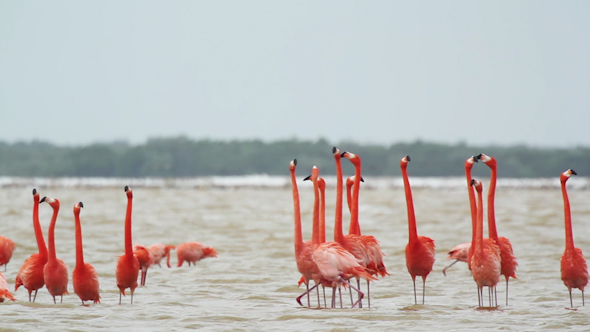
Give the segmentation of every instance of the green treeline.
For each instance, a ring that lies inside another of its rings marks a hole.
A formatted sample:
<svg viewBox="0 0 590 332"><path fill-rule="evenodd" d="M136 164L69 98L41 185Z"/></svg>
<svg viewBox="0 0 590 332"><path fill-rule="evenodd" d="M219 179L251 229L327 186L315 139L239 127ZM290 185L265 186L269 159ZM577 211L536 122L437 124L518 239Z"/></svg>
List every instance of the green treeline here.
<svg viewBox="0 0 590 332"><path fill-rule="evenodd" d="M502 147L492 146L468 146L464 144L441 144L418 141L410 143L399 143L388 146L361 144L345 142L334 144L322 139L316 141L282 140L268 143L258 140L235 141L194 140L184 137L150 139L144 145L133 145L119 142L72 147L63 147L40 141L9 143L0 142L0 176L47 177L190 177L220 175L242 175L255 174L288 175L288 163L294 158L298 159L298 174L304 175L316 164L323 175L335 175L335 169L332 148L335 144L340 150L356 153L362 158L363 174L375 176L396 176L400 175L399 160L405 155L411 155L410 172L411 176L464 176L464 160L475 154L484 153L497 158L499 177L556 177L568 168L572 168L582 176L590 176L590 147L579 147L571 149L555 148L534 148L523 146ZM474 167L474 176L489 176L489 169L482 167ZM347 160L343 160L344 174L351 174L355 171Z"/></svg>

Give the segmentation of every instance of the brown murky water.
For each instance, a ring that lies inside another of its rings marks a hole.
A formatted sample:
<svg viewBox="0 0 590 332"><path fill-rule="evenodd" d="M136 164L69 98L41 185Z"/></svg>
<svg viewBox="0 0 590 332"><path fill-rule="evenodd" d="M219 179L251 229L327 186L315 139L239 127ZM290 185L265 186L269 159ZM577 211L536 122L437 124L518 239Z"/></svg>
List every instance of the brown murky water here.
<svg viewBox="0 0 590 332"><path fill-rule="evenodd" d="M196 267L167 268L153 267L148 271L147 286L136 290L133 306L126 297L120 307L114 274L117 257L123 250L123 231L126 197L121 187L88 188L80 187L37 187L41 194L57 198L62 202L56 229L57 255L67 263L71 274L75 266L74 223L72 209L75 202L83 201L85 206L81 214L86 261L94 265L100 276L102 303L83 308L70 283L70 295L64 297L64 303L55 305L45 287L39 291L36 303L29 303L24 287L14 294L18 302L0 304L0 331L30 330L34 329L67 331L94 330L133 330L150 331L188 329L242 331L270 330L317 331L399 330L406 331L471 331L477 329L527 331L552 330L590 330L590 307L582 307L580 291L574 292L574 310L569 310L568 292L560 279L559 260L564 248L563 205L559 189L522 189L498 188L496 205L499 234L511 240L519 263L518 280L511 281L509 307L502 302L506 292L502 284L498 288L499 309L478 310L476 286L465 264L460 262L449 270L446 277L440 272L448 263L445 252L456 244L467 241L470 236L467 195L463 188L414 188L414 197L419 233L434 238L438 252L434 270L427 279L426 305L413 305L412 281L405 267L404 249L407 242L407 224L404 192L399 188L362 189L360 214L363 233L378 237L387 256L385 262L391 275L374 283L371 290L372 308L315 310L298 306L294 298L303 291L296 286L299 278L293 254L293 209L290 187L210 189L134 187L133 242L148 245L156 243L176 244L187 241L198 241L216 248L220 257L198 262ZM12 288L19 267L28 256L37 250L32 225L32 186L3 187L0 191L0 234L14 240L18 246L5 275ZM590 255L590 190L571 190L570 194L576 245ZM308 184L300 183L305 238L309 238L311 226L312 190ZM52 210L46 203L40 206L41 222L46 236ZM332 232L334 191L328 188L328 232Z"/></svg>

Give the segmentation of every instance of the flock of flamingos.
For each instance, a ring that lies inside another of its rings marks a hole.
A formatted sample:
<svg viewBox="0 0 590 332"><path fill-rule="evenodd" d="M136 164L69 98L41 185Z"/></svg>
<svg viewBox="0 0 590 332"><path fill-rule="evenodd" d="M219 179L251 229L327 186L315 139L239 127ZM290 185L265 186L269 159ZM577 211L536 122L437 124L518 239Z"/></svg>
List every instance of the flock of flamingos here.
<svg viewBox="0 0 590 332"><path fill-rule="evenodd" d="M311 175L304 179L313 181L314 196L312 240L303 242L299 194L295 175L297 160L291 160L290 167L294 207L294 239L297 268L302 275L300 282L306 284L307 290L296 299L301 306L303 297L307 296L307 306L311 307L310 294L316 287L318 306L322 307L318 285L324 287L324 303L326 307L325 287L332 288L331 309L336 307L336 289L339 293L340 308L343 307L341 289L342 285L350 290L351 308L362 307L365 294L361 291L360 278L367 281L368 306L370 307L370 282L389 275L382 259L384 255L376 238L370 235L362 235L359 220L359 194L362 177L360 156L349 152L342 152L334 146L333 151L337 175L334 241L326 242L325 225L325 182L319 175L319 169L314 166ZM494 212L494 201L497 172L497 163L495 158L482 154L468 158L464 165L472 219L472 241L458 245L449 252L449 259L456 259L445 270L458 261L466 262L478 287L478 302L480 307L484 306L484 287L488 287L488 303L490 307L497 305L496 287L503 275L506 282L506 304L508 305L508 278L516 278L515 270L518 265L509 240L498 235ZM22 265L15 279L15 292L22 284L28 291L30 300L35 301L38 290L45 285L56 303L55 297L67 294L68 272L66 264L56 257L54 230L60 205L59 200L48 197L41 198L38 191L33 188L33 223L39 252L31 255ZM176 249L179 267L186 261L190 264L206 257L217 257L216 250L196 242L188 242L173 246L158 244L147 247L139 245L132 246L131 223L133 192L127 185L125 189L128 200L125 221L125 253L119 257L116 268L117 286L120 290L119 305L126 289L130 288L131 300L138 283L139 271L142 271L140 284L145 285L148 267L158 263L166 256L170 268L170 250ZM435 259L434 239L418 235L407 168L411 158L405 155L400 162L406 198L409 234L409 241L406 247L406 265L414 285L414 300L417 305L416 286L416 276L422 277L422 304L424 304L426 278L432 270ZM576 172L568 168L560 177L564 206L566 246L561 262L561 277L570 294L570 304L573 308L572 289L577 288L582 291L582 300L584 305L584 289L588 282L587 264L580 249L574 246L570 206L565 182ZM76 266L72 274L74 292L78 295L83 305L85 301L100 303L98 276L93 266L84 262L80 221L80 213L83 203L79 202L74 207L76 242ZM487 200L488 238L484 238L483 183L471 177L472 167L479 159L491 169L491 174ZM344 181L340 158L347 158L355 166L355 175L347 179L347 199L351 217L348 235L344 235L342 218ZM39 219L39 205L46 201L53 209L46 247ZM0 266L8 263L16 246L10 239L0 236ZM0 273L0 302L15 299L9 290L5 277ZM357 295L355 302L353 295L353 289ZM310 280L315 283L310 289ZM356 285L350 281L356 278Z"/></svg>
<svg viewBox="0 0 590 332"><path fill-rule="evenodd" d="M334 241L326 242L325 233L325 183L315 165L312 169L312 174L303 180L312 180L314 187L312 237L311 241L303 241L299 194L295 175L297 159L290 161L290 168L294 207L294 233L295 255L298 270L302 275L300 282L306 284L307 290L296 299L301 306L303 297L307 296L307 306L311 308L310 293L317 288L317 303L321 307L319 286L324 287L324 303L326 307L325 287L332 288L331 309L336 307L336 289L339 294L340 307L343 307L341 289L342 285L350 291L351 307L361 306L365 294L361 291L360 278L367 281L368 306L370 307L370 282L389 274L383 263L383 253L376 238L370 235L362 235L359 223L359 193L362 177L360 156L349 152L342 152L334 146L333 151L337 178ZM497 176L497 159L482 153L465 160L465 171L472 222L472 241L457 245L447 254L455 261L442 271L459 261L466 262L477 285L479 308L484 306L484 287L488 288L488 307L498 306L496 288L503 274L506 282L506 305L508 305L508 278L516 278L517 262L510 242L507 238L499 236L496 228L494 202ZM405 250L407 268L414 285L414 300L417 305L416 288L416 276L422 277L422 304L424 304L426 278L432 270L435 259L435 249L434 240L425 236L418 235L411 190L407 169L411 157L405 156L400 161L407 206L409 240ZM572 288L581 289L584 306L584 289L588 282L588 270L586 261L580 249L574 246L570 207L566 186L567 180L577 173L569 168L560 177L564 206L566 245L561 261L561 277L569 292L571 308L573 307ZM484 223L483 184L471 176L472 166L480 160L491 169L490 181L487 200L488 238L484 238ZM344 183L341 164L341 157L348 159L355 166L355 175L347 179L347 199L351 217L348 235L344 235L342 222L343 194ZM353 289L357 295L357 301L353 297ZM310 289L310 280L315 283ZM355 278L356 286L350 281Z"/></svg>
<svg viewBox="0 0 590 332"><path fill-rule="evenodd" d="M68 282L68 269L65 263L56 256L55 239L54 232L60 205L60 200L46 196L40 199L39 192L33 188L33 225L39 252L33 254L27 258L19 270L15 280L15 292L21 285L28 290L30 303L34 291L33 302L35 301L38 290L45 286L53 298L54 304L58 295L63 302L63 295L69 294L67 290ZM185 242L176 246L166 245L160 243L147 247L140 245L132 246L132 207L133 191L126 185L125 190L128 199L125 221L125 253L119 257L116 268L116 281L120 292L119 303L121 305L121 294L125 296L125 290L129 287L132 304L134 291L138 286L138 276L141 269L140 285L145 286L148 268L152 265L159 264L163 258L167 256L167 264L170 268L170 250L176 249L179 268L186 260L189 265L207 257L218 257L215 249L196 242ZM80 210L85 206L80 202L74 205L76 248L76 265L72 277L74 291L83 303L89 301L100 304L99 283L97 272L91 264L84 262L80 216ZM48 247L46 246L39 220L39 205L45 201L54 209L48 232ZM16 247L15 243L6 237L0 236L0 266L5 265L9 262ZM7 300L17 301L9 290L5 277L0 272L0 302Z"/></svg>

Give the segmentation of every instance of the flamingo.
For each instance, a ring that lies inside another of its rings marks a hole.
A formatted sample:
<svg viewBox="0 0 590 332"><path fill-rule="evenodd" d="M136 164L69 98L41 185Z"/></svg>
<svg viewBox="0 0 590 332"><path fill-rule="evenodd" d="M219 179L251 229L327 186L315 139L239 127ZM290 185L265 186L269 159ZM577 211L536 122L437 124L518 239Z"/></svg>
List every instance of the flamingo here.
<svg viewBox="0 0 590 332"><path fill-rule="evenodd" d="M43 271L48 258L47 248L44 240L39 218L39 204L40 202L38 190L33 189L34 206L33 209L33 222L36 239L39 252L34 254L27 258L19 270L15 280L15 292L22 285L28 290L29 296L29 302L31 302L31 295L34 290L35 292L32 302L35 302L38 289L42 288L45 284Z"/></svg>
<svg viewBox="0 0 590 332"><path fill-rule="evenodd" d="M16 301L16 300L8 289L8 284L4 276L0 273L0 303L5 301L6 300Z"/></svg>
<svg viewBox="0 0 590 332"><path fill-rule="evenodd" d="M94 267L90 264L84 262L81 225L80 218L80 209L84 207L83 202L75 203L73 210L75 219L76 253L76 266L72 275L74 291L79 297L81 300L83 306L85 301L93 301L95 304L100 303L99 286L99 281L97 273Z"/></svg>
<svg viewBox="0 0 590 332"><path fill-rule="evenodd" d="M464 166L467 183L468 195L470 204L470 208L472 224L472 237L471 242L461 243L452 248L448 253L447 260L455 259L455 261L441 270L446 277L446 270L459 261L466 262L470 269L470 263L472 252L471 243L475 240L476 218L477 211L476 204L476 200L473 186L471 184L472 177L471 172L473 166L478 160L474 155L466 160Z"/></svg>
<svg viewBox="0 0 590 332"><path fill-rule="evenodd" d="M171 267L170 262L170 250L174 250L176 246L170 245L166 245L161 243L157 243L152 245L146 248L149 250L153 257L153 262L154 266L156 264L161 267L160 263L163 258L165 257L167 258L166 262L169 269Z"/></svg>
<svg viewBox="0 0 590 332"><path fill-rule="evenodd" d="M141 276L141 280L140 282L141 286L145 286L147 275L147 271L153 263L153 256L149 250L144 246L139 244L135 244L133 248L133 254L137 259L139 263L140 269L142 271Z"/></svg>
<svg viewBox="0 0 590 332"><path fill-rule="evenodd" d="M583 305L585 305L584 300L584 289L588 282L588 272L587 263L583 255L582 250L574 246L573 233L571 218L570 204L566 188L566 181L573 175L578 175L573 169L569 169L562 173L560 177L561 187L564 204L565 237L566 239L565 250L561 258L561 278L568 289L570 297L570 304L573 308L572 292L572 288L577 288L581 290L582 294Z"/></svg>
<svg viewBox="0 0 590 332"><path fill-rule="evenodd" d="M508 286L510 277L517 278L515 274L516 268L518 264L514 255L512 246L508 238L498 236L495 219L495 209L494 204L497 174L497 162L495 158L486 155L482 153L476 157L483 161L491 169L490 186L488 190L488 229L489 237L495 241L499 247L501 252L501 274L504 275L506 283L506 305L508 305Z"/></svg>
<svg viewBox="0 0 590 332"><path fill-rule="evenodd" d="M68 270L66 265L62 260L57 258L55 244L55 226L60 206L60 200L45 196L39 202L47 202L53 209L53 213L48 233L48 259L43 270L45 284L54 301L54 305L56 302L55 297L60 295L60 303L63 303L63 295L69 295L67 290L68 280Z"/></svg>
<svg viewBox="0 0 590 332"><path fill-rule="evenodd" d="M213 247L208 247L198 242L185 242L176 246L177 255L178 263L177 267L181 267L184 261L188 261L187 262L190 267L192 262L196 266L196 262L202 259L209 257L217 257L218 253Z"/></svg>
<svg viewBox="0 0 590 332"><path fill-rule="evenodd" d="M406 255L406 261L407 269L413 279L415 304L417 304L415 280L416 276L421 276L423 281L423 297L422 304L424 304L425 290L425 282L428 275L432 270L433 265L435 261L435 249L434 240L428 237L418 235L414 210L413 201L407 170L407 166L410 161L410 156L401 157L400 166L403 178L406 198L409 230L409 241L405 249Z"/></svg>
<svg viewBox="0 0 590 332"><path fill-rule="evenodd" d="M6 237L2 236L0 236L0 266L3 265L5 266L5 272L7 268L7 265L9 262L16 247L16 244L10 239Z"/></svg>
<svg viewBox="0 0 590 332"><path fill-rule="evenodd" d="M483 186L480 181L472 179L472 186L474 186L478 194L478 198L476 236L472 247L474 247L470 265L473 277L478 287L478 306L483 307L483 286L490 287L490 307L492 301L491 290L495 288L500 279L500 273L501 267L500 258L500 250L498 246L486 246L483 242Z"/></svg>
<svg viewBox="0 0 590 332"><path fill-rule="evenodd" d="M131 304L133 304L133 295L134 291L138 285L137 282L139 271L139 263L137 258L133 255L132 244L132 207L133 193L130 187L126 186L124 189L126 193L128 202L127 205L125 221L125 252L118 260L116 270L116 274L117 286L120 291L120 297L119 304L121 304L121 294L125 296L125 289L130 287L131 299Z"/></svg>
<svg viewBox="0 0 590 332"><path fill-rule="evenodd" d="M347 197L347 203L349 211L350 213L351 211L352 197L352 188L354 184L355 175L352 176L348 177L346 181ZM356 229L358 230L355 230L355 233L360 233L360 229ZM361 182L364 182L364 180L361 176Z"/></svg>

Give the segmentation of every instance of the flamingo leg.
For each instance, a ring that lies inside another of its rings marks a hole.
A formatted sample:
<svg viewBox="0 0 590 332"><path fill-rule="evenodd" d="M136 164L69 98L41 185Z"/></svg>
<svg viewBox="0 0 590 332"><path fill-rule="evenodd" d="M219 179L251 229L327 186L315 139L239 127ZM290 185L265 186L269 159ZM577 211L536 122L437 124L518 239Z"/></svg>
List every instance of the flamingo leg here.
<svg viewBox="0 0 590 332"><path fill-rule="evenodd" d="M367 281L367 296L368 306L370 309L370 283L368 279Z"/></svg>
<svg viewBox="0 0 590 332"><path fill-rule="evenodd" d="M322 287L324 299L324 307L327 307L326 299L326 295L325 288L323 285Z"/></svg>
<svg viewBox="0 0 590 332"><path fill-rule="evenodd" d="M361 288L360 283L360 278L357 278L357 288L359 289ZM362 302L363 301L359 302L359 308L362 308Z"/></svg>
<svg viewBox="0 0 590 332"><path fill-rule="evenodd" d="M53 296L54 304L56 304L55 296Z"/></svg>
<svg viewBox="0 0 590 332"><path fill-rule="evenodd" d="M302 306L304 305L301 302L301 298L304 296L309 294L314 289L319 285L317 284L315 285L311 288L309 289L305 292L296 298L296 301Z"/></svg>
<svg viewBox="0 0 590 332"><path fill-rule="evenodd" d="M492 288L488 286L488 297L489 307L492 307Z"/></svg>
<svg viewBox="0 0 590 332"><path fill-rule="evenodd" d="M506 304L508 307L508 291L509 287L508 289L509 283L509 277L506 277Z"/></svg>
<svg viewBox="0 0 590 332"><path fill-rule="evenodd" d="M415 305L417 304L416 289L415 280L415 276L412 276L413 284L414 291Z"/></svg>
<svg viewBox="0 0 590 332"><path fill-rule="evenodd" d="M477 293L478 291L478 306L481 307L482 307L482 301L481 296L482 298L481 289L478 284Z"/></svg>
<svg viewBox="0 0 590 332"><path fill-rule="evenodd" d="M120 294L119 305L121 305L121 296L122 294L120 290Z"/></svg>
<svg viewBox="0 0 590 332"><path fill-rule="evenodd" d="M335 287L331 287L333 288L332 297L332 299L331 308L335 308L336 296L335 298L336 289Z"/></svg>
<svg viewBox="0 0 590 332"><path fill-rule="evenodd" d="M425 300L425 283L426 277L421 278L423 279L423 299L422 303L424 306Z"/></svg>
<svg viewBox="0 0 590 332"><path fill-rule="evenodd" d="M582 292L582 296L583 302L583 306L585 306L584 293L583 289Z"/></svg>
<svg viewBox="0 0 590 332"><path fill-rule="evenodd" d="M343 279L341 279L342 282L346 284L353 289L358 292L359 296L359 299L350 307L353 308L357 305L355 304L357 304L361 302L363 297L364 297L364 293L357 288L353 286L347 281ZM360 309L360 306L359 307Z"/></svg>
<svg viewBox="0 0 590 332"><path fill-rule="evenodd" d="M352 289L350 287L349 290L351 301L351 307L354 302L352 293Z"/></svg>
<svg viewBox="0 0 590 332"><path fill-rule="evenodd" d="M495 306L498 307L497 294L497 288L495 285L494 288L495 302Z"/></svg>
<svg viewBox="0 0 590 332"><path fill-rule="evenodd" d="M131 290L131 304L133 304L133 298L134 290Z"/></svg>
<svg viewBox="0 0 590 332"><path fill-rule="evenodd" d="M341 287L339 286L338 288L340 300L340 304L342 310L343 307L343 303L342 298Z"/></svg>
<svg viewBox="0 0 590 332"><path fill-rule="evenodd" d="M570 307L573 308L572 292L570 287L569 289L568 287L570 299Z"/></svg>
<svg viewBox="0 0 590 332"><path fill-rule="evenodd" d="M442 270L444 276L445 275L446 277L446 270L452 266L456 263L460 261L459 260L455 260L454 262L447 266Z"/></svg>
<svg viewBox="0 0 590 332"><path fill-rule="evenodd" d="M147 269L146 269L143 275L143 285L144 287L146 282L147 276Z"/></svg>
<svg viewBox="0 0 590 332"><path fill-rule="evenodd" d="M63 293L60 297L60 303L63 303Z"/></svg>
<svg viewBox="0 0 590 332"><path fill-rule="evenodd" d="M317 297L318 307L321 307L320 295L319 292L319 287L317 287L316 291Z"/></svg>
<svg viewBox="0 0 590 332"><path fill-rule="evenodd" d="M308 305L308 309L311 306L310 303L309 289L309 285L310 284L306 283L307 295Z"/></svg>

